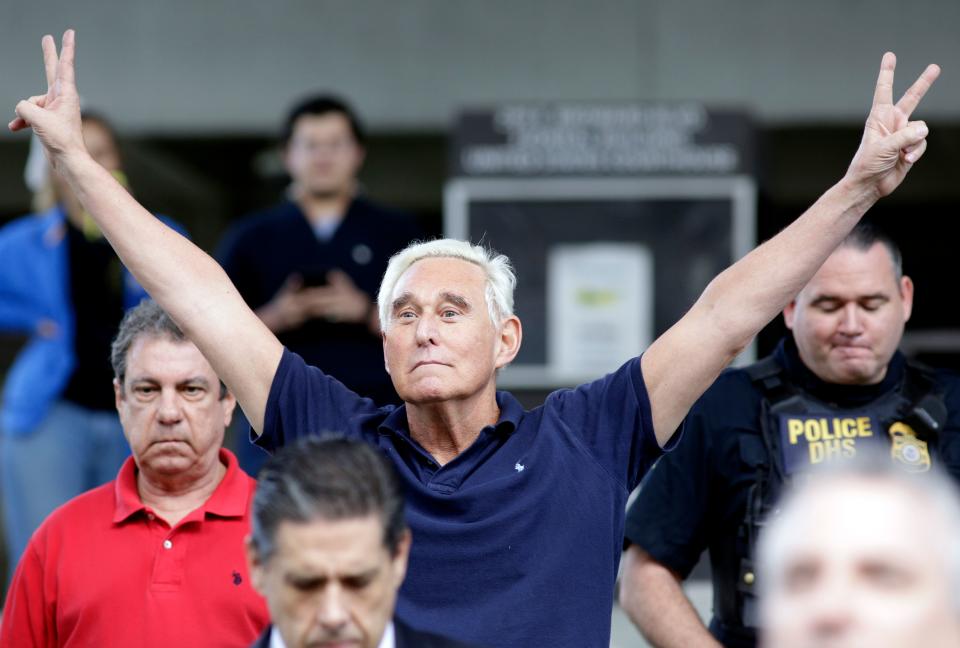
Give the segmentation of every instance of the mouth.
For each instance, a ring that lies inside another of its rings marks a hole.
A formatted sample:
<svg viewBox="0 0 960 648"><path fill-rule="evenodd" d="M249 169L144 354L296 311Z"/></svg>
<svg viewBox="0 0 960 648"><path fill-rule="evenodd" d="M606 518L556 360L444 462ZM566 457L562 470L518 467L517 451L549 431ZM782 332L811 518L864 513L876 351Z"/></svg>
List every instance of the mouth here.
<svg viewBox="0 0 960 648"><path fill-rule="evenodd" d="M842 359L859 359L873 356L873 351L871 347L862 345L834 345L831 351Z"/></svg>
<svg viewBox="0 0 960 648"><path fill-rule="evenodd" d="M161 439L153 442L152 445L157 446L164 446L178 444L186 444L188 441L181 439Z"/></svg>
<svg viewBox="0 0 960 648"><path fill-rule="evenodd" d="M845 352L868 352L872 349L870 346L861 344L834 344L832 349Z"/></svg>
<svg viewBox="0 0 960 648"><path fill-rule="evenodd" d="M322 640L309 643L310 648L355 648L362 645L362 640L358 639L340 639L336 640Z"/></svg>
<svg viewBox="0 0 960 648"><path fill-rule="evenodd" d="M412 370L415 370L422 367L427 366L451 366L445 363L437 361L428 360L424 361L417 362L414 366Z"/></svg>

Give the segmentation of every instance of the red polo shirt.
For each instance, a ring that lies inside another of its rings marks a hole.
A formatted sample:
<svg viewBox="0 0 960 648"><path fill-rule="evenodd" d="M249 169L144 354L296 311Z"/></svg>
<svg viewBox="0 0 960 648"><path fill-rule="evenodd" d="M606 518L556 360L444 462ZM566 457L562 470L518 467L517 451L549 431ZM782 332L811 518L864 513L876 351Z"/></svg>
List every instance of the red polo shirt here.
<svg viewBox="0 0 960 648"><path fill-rule="evenodd" d="M0 632L0 647L174 647L249 646L270 621L264 600L250 586L242 541L249 531L250 505L256 482L239 468L234 454L222 449L219 458L228 467L225 476L207 502L172 528L141 503L136 486L136 465L131 457L124 463L115 481L82 494L53 512L34 534L19 563L8 594Z"/></svg>

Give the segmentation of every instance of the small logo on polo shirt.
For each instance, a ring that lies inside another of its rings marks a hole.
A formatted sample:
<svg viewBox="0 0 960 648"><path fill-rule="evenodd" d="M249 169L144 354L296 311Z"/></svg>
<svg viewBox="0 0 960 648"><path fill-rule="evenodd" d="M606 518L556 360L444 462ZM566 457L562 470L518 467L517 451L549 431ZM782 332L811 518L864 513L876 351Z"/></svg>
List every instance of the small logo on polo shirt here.
<svg viewBox="0 0 960 648"><path fill-rule="evenodd" d="M518 472L522 472L525 470L525 466L518 462L515 465L515 470Z"/></svg>
<svg viewBox="0 0 960 648"><path fill-rule="evenodd" d="M232 573L233 583L236 587L242 584L243 580L241 574L237 571L234 570Z"/></svg>

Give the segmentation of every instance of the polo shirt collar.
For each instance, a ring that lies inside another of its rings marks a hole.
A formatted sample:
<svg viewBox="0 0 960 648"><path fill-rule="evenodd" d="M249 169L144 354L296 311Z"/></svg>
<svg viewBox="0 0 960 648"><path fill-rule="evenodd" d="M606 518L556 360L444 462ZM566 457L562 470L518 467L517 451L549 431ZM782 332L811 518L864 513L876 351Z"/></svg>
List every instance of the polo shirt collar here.
<svg viewBox="0 0 960 648"><path fill-rule="evenodd" d="M145 508L139 496L136 480L137 469L134 459L131 455L124 462L115 481L115 509L113 523L120 523Z"/></svg>
<svg viewBox="0 0 960 648"><path fill-rule="evenodd" d="M235 455L225 448L221 448L218 455L220 462L226 465L226 473L212 495L201 508L203 512L223 517L244 517L249 503L250 490L245 475L240 469ZM124 462L115 481L115 508L113 523L121 523L135 514L146 509L140 498L137 486L137 467L132 456Z"/></svg>
<svg viewBox="0 0 960 648"><path fill-rule="evenodd" d="M510 434L516 430L524 413L523 407L511 393L504 391L498 391L495 396L500 413L498 420L493 427L495 432ZM378 427L378 432L383 435L397 434L409 438L410 434L405 405L401 405L390 412L384 420Z"/></svg>
<svg viewBox="0 0 960 648"><path fill-rule="evenodd" d="M520 403L510 392L502 391L498 391L496 395L497 404L500 409L500 416L495 426L495 430L507 433L512 433L517 429L524 414L524 409Z"/></svg>

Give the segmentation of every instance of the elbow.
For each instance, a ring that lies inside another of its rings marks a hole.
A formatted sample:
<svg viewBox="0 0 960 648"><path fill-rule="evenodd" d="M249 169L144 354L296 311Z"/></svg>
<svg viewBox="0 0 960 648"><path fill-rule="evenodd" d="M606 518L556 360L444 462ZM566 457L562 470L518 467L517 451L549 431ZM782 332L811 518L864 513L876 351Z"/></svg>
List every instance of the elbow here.
<svg viewBox="0 0 960 648"><path fill-rule="evenodd" d="M755 334L751 334L730 339L728 344L724 347L724 353L723 364L725 367L731 364L740 354L744 352L752 341Z"/></svg>
<svg viewBox="0 0 960 648"><path fill-rule="evenodd" d="M749 308L726 295L724 291L715 286L716 279L707 288L694 306L698 313L698 318L701 322L701 329L710 338L712 346L723 356L724 366L730 363L748 347L757 333L766 323L758 318Z"/></svg>

